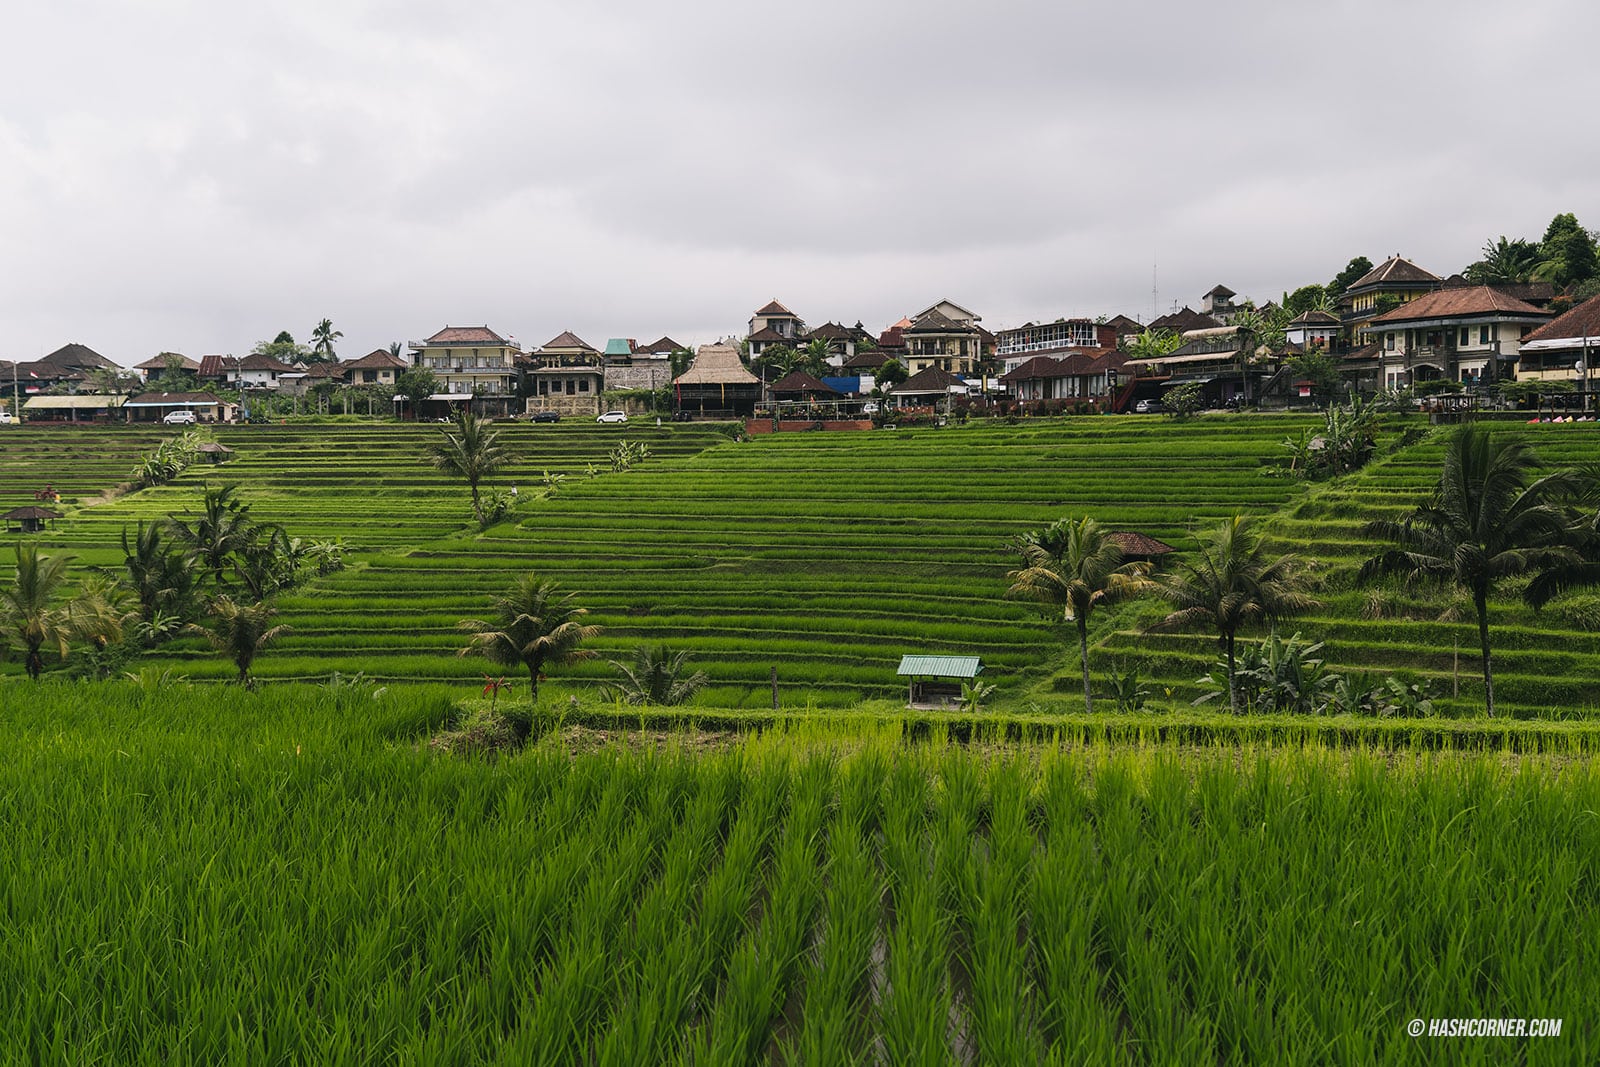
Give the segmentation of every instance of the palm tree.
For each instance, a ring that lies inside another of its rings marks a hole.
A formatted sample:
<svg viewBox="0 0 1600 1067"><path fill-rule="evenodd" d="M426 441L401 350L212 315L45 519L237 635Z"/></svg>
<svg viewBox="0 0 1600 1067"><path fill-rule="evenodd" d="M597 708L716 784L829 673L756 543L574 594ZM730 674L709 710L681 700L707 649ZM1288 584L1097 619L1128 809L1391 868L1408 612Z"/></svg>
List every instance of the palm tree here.
<svg viewBox="0 0 1600 1067"><path fill-rule="evenodd" d="M616 694L628 704L678 705L685 702L707 684L708 676L702 671L688 672L688 651L671 652L662 646L641 646L636 649L631 663L614 660L608 662L620 675Z"/></svg>
<svg viewBox="0 0 1600 1067"><path fill-rule="evenodd" d="M819 378L826 375L829 369L828 359L831 353L827 340L819 337L807 343L797 362L797 368Z"/></svg>
<svg viewBox="0 0 1600 1067"><path fill-rule="evenodd" d="M1198 536L1198 559L1179 563L1180 569L1160 583L1157 592L1177 608L1149 629L1154 630L1178 629L1206 623L1216 631L1226 659L1231 710L1239 711L1235 638L1240 628L1253 624L1273 624L1320 605L1304 591L1307 574L1304 560L1292 553L1270 558L1252 518L1237 514Z"/></svg>
<svg viewBox="0 0 1600 1067"><path fill-rule="evenodd" d="M74 632L71 618L65 608L56 606L55 601L64 582L67 562L67 557L40 557L35 545L19 544L13 581L10 586L0 591L0 624L8 641L22 647L27 675L37 682L43 671L42 649L49 644L65 659Z"/></svg>
<svg viewBox="0 0 1600 1067"><path fill-rule="evenodd" d="M1482 250L1483 258L1467 267L1463 273L1468 280L1478 284L1512 283L1532 281L1540 265L1540 246L1524 239L1509 240L1503 234L1497 241L1487 240Z"/></svg>
<svg viewBox="0 0 1600 1067"><path fill-rule="evenodd" d="M1440 479L1429 502L1402 521L1382 521L1369 524L1366 532L1394 542L1395 546L1368 560L1359 574L1363 581L1382 575L1403 575L1415 580L1451 585L1471 595L1478 624L1487 714L1493 717L1494 705L1488 599L1496 584L1504 578L1540 571L1558 571L1579 561L1576 552L1566 544L1568 517L1561 504L1575 486L1574 472L1563 470L1534 480L1539 461L1526 443L1484 431L1466 423L1451 434L1446 446Z"/></svg>
<svg viewBox="0 0 1600 1067"><path fill-rule="evenodd" d="M529 671L532 697L536 699L540 674L546 664L565 665L593 657L594 652L578 647L585 641L599 635L602 628L579 621L588 611L574 605L571 595L561 593L555 583L542 581L533 573L524 574L509 593L493 600L494 618L490 621L463 619L457 628L473 635L461 654L481 653L497 665L512 667L522 665Z"/></svg>
<svg viewBox="0 0 1600 1067"><path fill-rule="evenodd" d="M209 609L214 623L206 635L213 647L230 658L238 670L236 682L248 688L254 686L249 670L257 656L276 639L293 631L286 625L271 625L277 611L266 602L250 605L240 604L225 595L216 598Z"/></svg>
<svg viewBox="0 0 1600 1067"><path fill-rule="evenodd" d="M1034 599L1051 609L1060 609L1059 621L1077 627L1086 713L1092 710L1087 634L1089 619L1094 609L1144 592L1154 585L1148 578L1149 562L1124 562L1120 544L1096 520L1086 517L1076 520L1062 520L1043 530L1024 535L1018 545L1025 567L1007 574L1012 583L1007 595Z"/></svg>
<svg viewBox="0 0 1600 1067"><path fill-rule="evenodd" d="M260 536L257 526L249 516L249 505L233 497L235 486L225 486L204 491L201 513L189 520L171 517L167 521L168 530L178 541L187 547L193 559L210 573L219 590L224 584L224 572L232 556L245 550Z"/></svg>
<svg viewBox="0 0 1600 1067"><path fill-rule="evenodd" d="M342 331L335 330L330 319L324 317L312 331L313 351L318 357L330 361L337 359L333 342L343 337Z"/></svg>
<svg viewBox="0 0 1600 1067"><path fill-rule="evenodd" d="M478 419L469 412L458 414L454 429L445 431L442 440L430 446L426 452L430 461L439 471L460 476L467 481L471 494L474 515L481 526L486 522L479 491L480 483L511 461L511 455L489 423Z"/></svg>

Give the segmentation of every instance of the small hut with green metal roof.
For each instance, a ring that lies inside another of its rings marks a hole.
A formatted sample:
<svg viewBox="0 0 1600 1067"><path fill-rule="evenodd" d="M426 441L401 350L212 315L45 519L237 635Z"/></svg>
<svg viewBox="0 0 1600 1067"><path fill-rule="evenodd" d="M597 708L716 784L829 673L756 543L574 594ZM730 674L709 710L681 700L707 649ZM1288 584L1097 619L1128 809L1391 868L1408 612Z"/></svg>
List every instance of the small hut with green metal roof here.
<svg viewBox="0 0 1600 1067"><path fill-rule="evenodd" d="M908 703L911 708L930 709L958 707L961 703L962 685L971 683L983 669L981 658L974 656L948 656L904 655L896 674L908 679Z"/></svg>

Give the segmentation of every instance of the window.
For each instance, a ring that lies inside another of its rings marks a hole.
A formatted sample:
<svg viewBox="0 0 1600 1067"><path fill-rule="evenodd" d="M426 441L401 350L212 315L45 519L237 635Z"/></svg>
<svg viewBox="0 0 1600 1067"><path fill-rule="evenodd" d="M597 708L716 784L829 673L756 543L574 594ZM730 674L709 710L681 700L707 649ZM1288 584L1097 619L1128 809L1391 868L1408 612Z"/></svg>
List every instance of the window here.
<svg viewBox="0 0 1600 1067"><path fill-rule="evenodd" d="M1395 348L1395 335L1393 332L1385 333L1385 349L1392 352Z"/></svg>
<svg viewBox="0 0 1600 1067"><path fill-rule="evenodd" d="M586 393L590 391L590 380L586 379L579 379L578 385L580 393Z"/></svg>
<svg viewBox="0 0 1600 1067"><path fill-rule="evenodd" d="M1459 345L1464 347L1470 343L1470 330L1466 327L1461 327L1459 333Z"/></svg>
<svg viewBox="0 0 1600 1067"><path fill-rule="evenodd" d="M1480 326L1479 331L1479 344L1489 344L1491 339L1491 327L1486 324Z"/></svg>

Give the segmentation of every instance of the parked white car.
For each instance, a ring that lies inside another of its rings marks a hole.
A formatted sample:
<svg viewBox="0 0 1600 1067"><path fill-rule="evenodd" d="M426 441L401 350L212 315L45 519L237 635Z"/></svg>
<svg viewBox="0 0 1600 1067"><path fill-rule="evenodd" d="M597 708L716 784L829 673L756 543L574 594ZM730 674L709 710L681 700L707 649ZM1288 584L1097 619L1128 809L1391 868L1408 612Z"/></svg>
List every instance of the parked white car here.
<svg viewBox="0 0 1600 1067"><path fill-rule="evenodd" d="M12 424L15 420L11 412L5 409L0 409L0 425L7 425Z"/></svg>
<svg viewBox="0 0 1600 1067"><path fill-rule="evenodd" d="M596 418L597 423L606 424L624 423L628 422L628 417L626 413L622 411L614 410L605 412Z"/></svg>
<svg viewBox="0 0 1600 1067"><path fill-rule="evenodd" d="M168 425L186 425L196 423L197 418L193 410L175 410L163 416L163 422Z"/></svg>

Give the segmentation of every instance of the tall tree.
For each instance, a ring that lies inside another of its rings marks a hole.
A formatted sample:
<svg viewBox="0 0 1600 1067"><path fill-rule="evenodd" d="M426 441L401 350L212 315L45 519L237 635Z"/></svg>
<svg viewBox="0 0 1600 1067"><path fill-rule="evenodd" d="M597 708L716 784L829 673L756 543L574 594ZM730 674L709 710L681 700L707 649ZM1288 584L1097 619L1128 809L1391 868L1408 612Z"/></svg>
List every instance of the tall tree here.
<svg viewBox="0 0 1600 1067"><path fill-rule="evenodd" d="M344 336L342 332L334 329L330 318L323 318L312 331L312 353L323 361L331 362L337 359L335 348L335 342Z"/></svg>
<svg viewBox="0 0 1600 1067"><path fill-rule="evenodd" d="M1327 288L1319 284L1307 284L1284 296L1283 306L1293 317L1312 310L1321 310L1327 298Z"/></svg>
<svg viewBox="0 0 1600 1067"><path fill-rule="evenodd" d="M125 586L138 602L140 619L149 625L162 615L186 622L192 620L200 611L200 597L196 571L180 551L176 551L164 542L164 524L154 522L147 524L141 519L131 542L127 526L121 531L121 546L124 553Z"/></svg>
<svg viewBox="0 0 1600 1067"><path fill-rule="evenodd" d="M1471 596L1478 624L1487 714L1495 715L1488 600L1497 584L1507 578L1572 564L1577 556L1566 543L1568 516L1560 504L1575 486L1571 471L1558 471L1538 479L1539 462L1528 444L1466 423L1455 430L1447 441L1440 478L1430 500L1401 521L1381 521L1368 524L1368 533L1395 543L1393 547L1369 559L1361 570L1362 581L1389 574L1458 588Z"/></svg>
<svg viewBox="0 0 1600 1067"><path fill-rule="evenodd" d="M1465 268L1463 274L1468 280L1478 284L1515 283L1531 281L1534 277L1540 264L1540 246L1522 239L1509 240L1502 234L1497 240L1487 240L1482 250L1482 258Z"/></svg>
<svg viewBox="0 0 1600 1067"><path fill-rule="evenodd" d="M0 638L23 651L25 670L30 678L37 681L43 673L43 652L46 647L54 648L63 659L67 656L73 639L110 640L120 635L120 618L89 603L78 604L63 597L68 558L39 555L36 545L18 544L12 581L0 591Z"/></svg>
<svg viewBox="0 0 1600 1067"><path fill-rule="evenodd" d="M439 391L440 386L437 378L431 370L419 367L407 370L399 374L396 380L396 392L409 402L413 420L420 417L420 406L422 402Z"/></svg>
<svg viewBox="0 0 1600 1067"><path fill-rule="evenodd" d="M1535 273L1537 277L1550 281L1561 288L1583 282L1600 274L1600 257L1597 253L1595 237L1582 227L1572 212L1554 216L1539 246L1540 261Z"/></svg>
<svg viewBox="0 0 1600 1067"><path fill-rule="evenodd" d="M489 422L477 418L468 411L458 414L454 428L444 432L441 440L429 446L426 455L435 468L445 473L457 475L466 481L470 490L474 515L481 526L486 518L480 499L480 484L512 460L511 454Z"/></svg>
<svg viewBox="0 0 1600 1067"><path fill-rule="evenodd" d="M601 627L580 622L587 610L576 606L571 595L561 593L554 583L540 580L536 574L524 574L509 593L494 599L492 620L466 619L457 624L459 629L473 635L459 655L481 654L497 665L512 667L521 665L528 671L532 695L536 700L540 676L546 665L566 665L593 657L594 651L582 648L582 643L601 634Z"/></svg>
<svg viewBox="0 0 1600 1067"><path fill-rule="evenodd" d="M1095 609L1136 595L1154 587L1148 577L1150 564L1140 561L1124 561L1121 546L1096 520L1086 517L1075 520L1066 519L1023 537L1019 545L1024 567L1007 575L1012 583L1007 595L1032 599L1049 609L1056 622L1076 628L1086 712L1093 712L1087 635L1089 619Z"/></svg>
<svg viewBox="0 0 1600 1067"><path fill-rule="evenodd" d="M1180 561L1179 568L1160 583L1158 592L1177 609L1151 627L1153 631L1179 629L1204 624L1216 631L1226 660L1231 710L1239 711L1236 648L1237 631L1249 625L1277 623L1320 605L1305 592L1308 577L1305 562L1294 553L1270 557L1256 523L1249 516L1235 515L1199 535L1195 561Z"/></svg>
<svg viewBox="0 0 1600 1067"><path fill-rule="evenodd" d="M1345 268L1332 279L1326 288L1328 293L1335 299L1343 295L1350 285L1373 269L1373 263L1366 256L1358 256L1351 259Z"/></svg>
<svg viewBox="0 0 1600 1067"><path fill-rule="evenodd" d="M213 647L228 656L237 669L236 683L250 688L254 683L250 673L255 660L265 648L280 637L292 632L287 625L272 625L277 611L268 603L242 604L223 594L213 602L210 609L213 624L206 634Z"/></svg>
<svg viewBox="0 0 1600 1067"><path fill-rule="evenodd" d="M404 345L398 340L390 343L387 350L391 356L397 359L403 359Z"/></svg>
<svg viewBox="0 0 1600 1067"><path fill-rule="evenodd" d="M232 558L247 549L260 534L257 524L249 515L250 506L234 496L235 486L205 489L200 513L194 516L172 517L166 520L168 531L211 576L219 591L225 584L225 573Z"/></svg>
<svg viewBox="0 0 1600 1067"><path fill-rule="evenodd" d="M891 358L880 365L875 376L875 382L879 385L890 387L903 383L908 379L909 373L905 365L897 359Z"/></svg>

